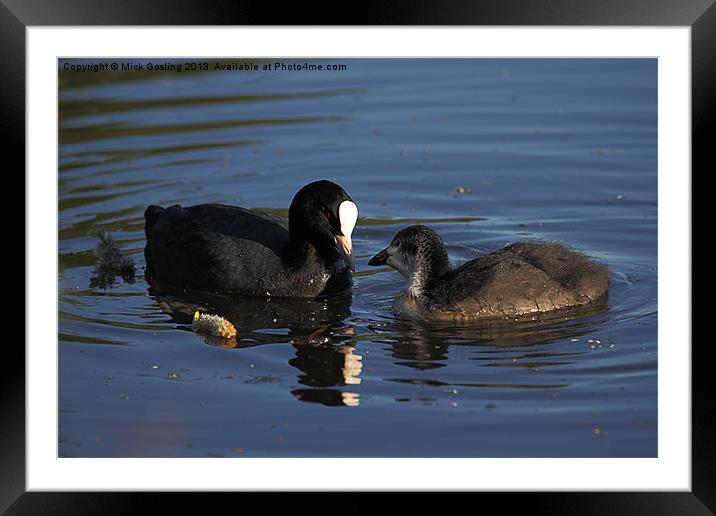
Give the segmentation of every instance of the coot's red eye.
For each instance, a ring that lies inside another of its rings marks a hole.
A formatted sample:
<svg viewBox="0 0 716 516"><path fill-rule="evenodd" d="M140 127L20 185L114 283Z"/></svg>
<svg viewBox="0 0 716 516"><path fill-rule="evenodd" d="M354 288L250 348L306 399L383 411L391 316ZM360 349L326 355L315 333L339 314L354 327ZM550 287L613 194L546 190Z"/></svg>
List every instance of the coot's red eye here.
<svg viewBox="0 0 716 516"><path fill-rule="evenodd" d="M331 225L335 225L336 217L328 208L324 208L323 210L324 214L328 220Z"/></svg>

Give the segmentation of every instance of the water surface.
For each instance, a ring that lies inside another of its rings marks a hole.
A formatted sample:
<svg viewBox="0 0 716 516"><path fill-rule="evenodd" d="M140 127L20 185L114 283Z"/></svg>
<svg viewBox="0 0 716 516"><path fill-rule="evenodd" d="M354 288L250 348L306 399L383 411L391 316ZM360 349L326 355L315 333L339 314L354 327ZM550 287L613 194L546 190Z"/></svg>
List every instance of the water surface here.
<svg viewBox="0 0 716 516"><path fill-rule="evenodd" d="M59 455L65 457L405 457L655 457L657 448L657 60L372 59L324 62L347 64L347 71L59 73ZM357 269L353 294L326 301L240 299L160 289L144 281L143 211L148 204L223 202L285 215L293 194L305 183L322 178L334 180L347 190L359 206L360 218L354 233ZM391 269L366 266L401 227L420 222L440 232L455 264L519 240L544 239L566 242L606 263L614 274L607 303L556 317L477 324L423 324L398 320L388 310L405 281ZM133 283L118 277L103 289L93 281L98 229L112 234L137 267ZM234 348L202 341L188 327L195 308L229 317L240 331Z"/></svg>

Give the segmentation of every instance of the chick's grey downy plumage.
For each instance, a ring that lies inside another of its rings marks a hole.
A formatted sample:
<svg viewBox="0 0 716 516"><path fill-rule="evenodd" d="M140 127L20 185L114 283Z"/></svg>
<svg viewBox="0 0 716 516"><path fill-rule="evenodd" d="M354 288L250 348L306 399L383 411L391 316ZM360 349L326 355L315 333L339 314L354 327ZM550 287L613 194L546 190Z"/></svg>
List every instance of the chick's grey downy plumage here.
<svg viewBox="0 0 716 516"><path fill-rule="evenodd" d="M186 208L176 205L166 208L150 205L145 212L145 230L147 241L145 252L148 277L173 285L208 291L253 296L300 297L311 298L349 290L352 284L352 249L349 236L358 213L350 197L340 186L328 181L316 181L299 190L291 203L288 221L238 207L219 204L205 204ZM346 224L345 204L353 206L348 217L354 219Z"/></svg>
<svg viewBox="0 0 716 516"><path fill-rule="evenodd" d="M386 249L371 259L369 265L389 264L410 280L408 288L399 294L393 306L394 310L404 316L429 319L464 319L495 316L506 316L545 312L585 305L604 297L608 291L610 276L608 268L583 254L563 244L536 241L515 243L493 253L481 256L452 269L449 263L445 247L439 236L430 228L418 224L401 230Z"/></svg>

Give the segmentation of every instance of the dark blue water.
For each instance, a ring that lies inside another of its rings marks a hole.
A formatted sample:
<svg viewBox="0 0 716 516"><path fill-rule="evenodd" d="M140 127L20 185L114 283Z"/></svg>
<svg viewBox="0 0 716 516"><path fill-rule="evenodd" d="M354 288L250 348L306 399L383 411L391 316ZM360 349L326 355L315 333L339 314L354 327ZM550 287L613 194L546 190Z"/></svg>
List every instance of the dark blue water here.
<svg viewBox="0 0 716 516"><path fill-rule="evenodd" d="M657 453L657 61L644 59L374 60L308 61L347 64L345 71L59 73L59 455L64 457L117 456L334 457L654 457ZM353 235L358 267L352 296L326 301L255 300L183 295L150 288L144 280L143 209L149 204L229 203L283 215L295 191L320 177L334 180L346 189L359 206L361 216ZM398 229L419 221L440 232L455 263L524 239L562 240L607 264L613 273L608 303L569 316L514 322L433 325L399 321L388 310L404 281L396 271L366 266L369 258L387 244ZM133 284L118 278L104 289L94 285L96 230L110 233L137 265ZM208 345L187 327L196 308L230 317L239 331L237 348Z"/></svg>

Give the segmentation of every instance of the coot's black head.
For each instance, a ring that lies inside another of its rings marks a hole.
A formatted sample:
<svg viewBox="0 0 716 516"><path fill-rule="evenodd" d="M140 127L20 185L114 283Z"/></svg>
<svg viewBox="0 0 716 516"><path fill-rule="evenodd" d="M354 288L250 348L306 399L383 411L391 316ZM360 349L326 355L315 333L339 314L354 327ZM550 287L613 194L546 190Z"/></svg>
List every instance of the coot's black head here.
<svg viewBox="0 0 716 516"><path fill-rule="evenodd" d="M414 281L419 278L422 283L435 279L448 271L450 267L447 252L439 235L431 228L421 225L414 225L403 229L397 233L388 247L373 257L367 264L374 266L387 264L397 270L404 276Z"/></svg>
<svg viewBox="0 0 716 516"><path fill-rule="evenodd" d="M304 241L310 242L324 258L330 260L333 255L343 257L353 271L354 269L354 258L352 248L351 234L358 217L358 210L351 198L339 185L327 180L319 180L306 185L296 193L289 208L289 230L291 245L298 246Z"/></svg>

